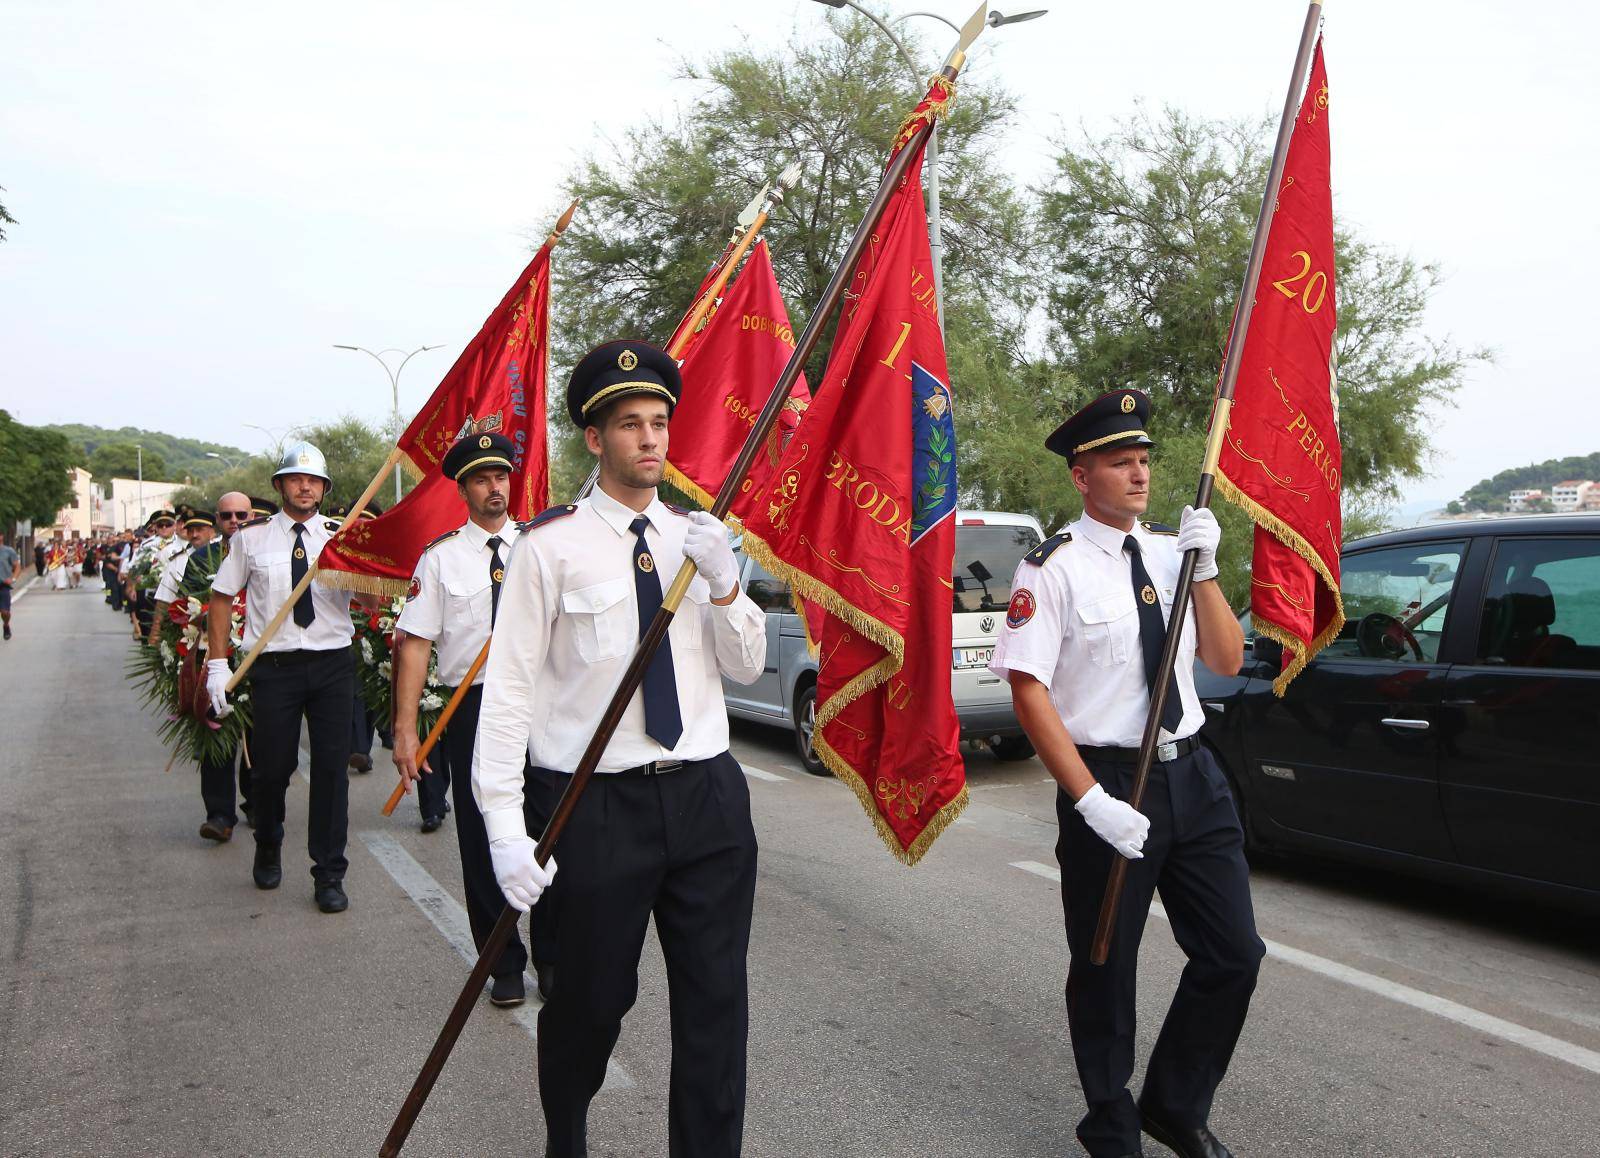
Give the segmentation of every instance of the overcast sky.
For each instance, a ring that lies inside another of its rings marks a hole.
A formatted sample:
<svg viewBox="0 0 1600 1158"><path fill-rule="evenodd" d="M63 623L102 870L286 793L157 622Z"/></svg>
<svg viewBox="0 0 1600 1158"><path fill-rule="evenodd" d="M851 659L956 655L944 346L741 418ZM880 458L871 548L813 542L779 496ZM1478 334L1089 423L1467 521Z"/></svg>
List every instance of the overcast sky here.
<svg viewBox="0 0 1600 1158"><path fill-rule="evenodd" d="M695 88L674 78L679 61L746 43L779 47L797 26L824 36L824 9L810 0L421 4L281 0L273 5L0 0L0 199L18 220L0 250L0 405L23 421L137 425L261 450L289 427L353 412L380 421L390 409L390 382L372 360L331 346L444 347L415 357L401 379L401 408L410 417L560 212L559 178L640 115L689 103ZM1496 364L1473 368L1455 406L1430 415L1441 453L1407 498L1444 499L1503 467L1600 449L1600 401L1593 345L1600 265L1598 19L1592 4L1335 0L1326 14L1336 215L1368 237L1442 264L1448 276L1428 319L1431 334L1496 350ZM1053 136L1081 122L1101 129L1143 100L1207 117L1257 116L1280 108L1304 7L1280 0L1097 4L1034 0L1054 7L1037 22L984 32L969 68L1010 86L1024 114L1007 153L1021 180L1043 177ZM961 22L968 0L919 0L897 8L928 7ZM933 21L913 19L928 35L930 66L951 35Z"/></svg>

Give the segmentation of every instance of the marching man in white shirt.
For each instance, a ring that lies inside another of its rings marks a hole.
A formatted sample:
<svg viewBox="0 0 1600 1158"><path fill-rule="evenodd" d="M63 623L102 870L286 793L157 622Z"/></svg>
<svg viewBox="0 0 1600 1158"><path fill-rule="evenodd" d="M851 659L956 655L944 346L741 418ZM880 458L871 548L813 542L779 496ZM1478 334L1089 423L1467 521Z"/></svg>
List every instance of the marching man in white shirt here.
<svg viewBox="0 0 1600 1158"><path fill-rule="evenodd" d="M1220 526L1209 510L1185 509L1178 530L1143 520L1150 492L1149 398L1136 390L1105 393L1064 422L1046 441L1046 448L1067 458L1084 516L1025 556L1017 568L1007 618L989 667L1010 681L1016 715L1057 783L1058 854L1070 964L1065 994L1071 1041L1087 1106L1076 1135L1091 1155L1140 1155L1142 1131L1185 1158L1228 1158L1229 1150L1210 1132L1206 1119L1246 1017L1264 947L1255 929L1241 829L1224 774L1195 735L1203 719L1192 676L1196 656L1214 672L1232 676L1242 664L1243 634L1216 581ZM1154 1049L1137 1103L1126 1087L1133 1069L1137 956L1152 896L1158 889L1187 963ZM1182 633L1141 813L1127 802L1184 553L1197 550L1192 609L1176 629ZM1094 966L1089 955L1111 864L1117 854L1131 860L1107 962Z"/></svg>
<svg viewBox="0 0 1600 1158"><path fill-rule="evenodd" d="M252 783L256 846L252 877L259 889L276 889L280 884L286 789L296 766L301 720L306 720L310 743L308 844L316 904L326 914L346 910L347 767L354 673L350 593L312 581L250 671L253 700ZM246 591L245 649L251 648L340 524L317 515L330 480L322 452L308 442L289 447L272 479L283 505L277 514L250 522L232 536L229 552L213 578L208 628L207 688L217 715L226 715L231 602L241 589Z"/></svg>
<svg viewBox="0 0 1600 1158"><path fill-rule="evenodd" d="M672 1033L669 1153L714 1158L740 1153L746 1085L747 966L757 851L744 775L728 751L728 722L719 677L750 684L762 673L766 640L763 614L739 588L736 562L720 521L665 506L656 493L668 452L668 423L681 386L675 361L642 342L613 341L584 356L567 385L568 410L600 464L597 489L584 501L550 509L525 526L508 563L482 697L473 788L485 822L496 877L511 904L526 911L546 889L556 932L553 990L538 1019L538 1073L549 1155L565 1158L586 1154L586 1115L637 989L637 969L646 929L653 916L668 971ZM539 868L524 817L524 759L534 766L528 789L541 816L553 812L668 585L687 557L699 572L561 838L561 878L550 886L557 864Z"/></svg>
<svg viewBox="0 0 1600 1158"><path fill-rule="evenodd" d="M489 841L469 783L482 694L481 671L440 739L447 758L440 769L418 768L418 706L424 686L430 651L437 645L439 679L453 695L490 634L516 529L506 517L516 445L503 434L468 434L445 455L441 470L456 483L470 515L464 525L433 540L419 558L396 629L406 635L398 650L394 722L394 762L409 791L425 770L432 777L446 776L445 768L456 770L455 815L467 911L475 943L481 948L505 905L489 854ZM525 998L523 972L528 954L519 940L509 940L493 970L490 1000L499 1007L520 1004ZM443 808L443 786L437 808Z"/></svg>

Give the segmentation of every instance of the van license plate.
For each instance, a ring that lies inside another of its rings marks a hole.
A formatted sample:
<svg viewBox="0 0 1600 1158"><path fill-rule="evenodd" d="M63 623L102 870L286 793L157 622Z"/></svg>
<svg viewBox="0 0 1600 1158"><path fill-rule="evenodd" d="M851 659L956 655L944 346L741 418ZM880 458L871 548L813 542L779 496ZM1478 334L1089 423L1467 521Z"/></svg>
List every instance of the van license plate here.
<svg viewBox="0 0 1600 1158"><path fill-rule="evenodd" d="M965 669L986 667L992 657L994 650L993 646L986 647L956 648L956 669Z"/></svg>

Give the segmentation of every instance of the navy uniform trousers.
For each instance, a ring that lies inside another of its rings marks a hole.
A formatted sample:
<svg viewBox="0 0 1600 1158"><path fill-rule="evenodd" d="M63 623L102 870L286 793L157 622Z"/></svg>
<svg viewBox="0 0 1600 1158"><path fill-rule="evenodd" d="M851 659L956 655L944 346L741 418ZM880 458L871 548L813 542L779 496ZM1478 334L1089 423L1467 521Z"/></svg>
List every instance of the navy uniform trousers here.
<svg viewBox="0 0 1600 1158"><path fill-rule="evenodd" d="M547 1127L548 1155L565 1158L584 1154L588 1105L600 1088L624 1016L636 1000L638 961L652 916L666 963L671 1023L669 1154L674 1158L730 1158L741 1153L746 1086L748 1019L747 960L758 852L744 775L730 753L669 772L596 774L571 816L556 851L558 877L534 909L550 906L555 929L553 993L538 1017L539 1090ZM571 776L534 767L530 787L541 815L549 816Z"/></svg>
<svg viewBox="0 0 1600 1158"><path fill-rule="evenodd" d="M306 721L310 754L308 840L312 876L317 884L342 882L348 865L345 853L348 823L348 765L354 673L354 654L347 645L331 649L269 652L262 655L249 672L253 709L251 793L257 845L280 846L284 835L285 800L289 781L297 765L301 719Z"/></svg>
<svg viewBox="0 0 1600 1158"><path fill-rule="evenodd" d="M1207 750L1201 747L1171 762L1153 764L1141 808L1152 824L1140 859L1131 861L1106 965L1092 965L1090 953L1110 865L1119 854L1089 828L1065 792L1057 792L1062 899L1071 960L1066 988L1066 1005L1073 1050L1088 1109L1076 1132L1091 1155L1121 1155L1140 1150L1140 1114L1127 1086L1133 1072L1138 952L1153 894L1159 893L1177 942L1188 958L1148 1065L1140 1102L1168 1122L1181 1127L1203 1125L1242 1029L1265 948L1255 929L1241 829L1225 777ZM1108 794L1128 800L1135 765L1096 758L1085 752L1085 763Z"/></svg>
<svg viewBox="0 0 1600 1158"><path fill-rule="evenodd" d="M443 815L444 792L454 773L455 818L467 912L475 945L481 950L506 903L494 874L485 824L472 792L471 771L483 686L475 685L468 690L435 749L444 748L444 763L429 759L435 770L419 783L433 782L429 790L437 797L437 812L430 813L424 803L424 815ZM491 972L495 978L521 974L526 966L528 953L518 938L510 938ZM524 815L528 833L536 838L542 832L548 814L538 811L541 802L524 782ZM539 948L538 934L544 906L536 905L532 915L535 950ZM446 694L453 695L455 689L443 689Z"/></svg>

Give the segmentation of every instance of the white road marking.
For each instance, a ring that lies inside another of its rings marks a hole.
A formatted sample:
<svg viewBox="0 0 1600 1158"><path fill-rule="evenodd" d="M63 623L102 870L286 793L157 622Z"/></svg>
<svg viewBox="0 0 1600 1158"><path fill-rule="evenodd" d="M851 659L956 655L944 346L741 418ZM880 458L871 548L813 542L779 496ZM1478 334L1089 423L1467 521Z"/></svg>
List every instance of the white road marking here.
<svg viewBox="0 0 1600 1158"><path fill-rule="evenodd" d="M746 776L753 779L770 782L786 782L788 777L740 762L741 768Z"/></svg>
<svg viewBox="0 0 1600 1158"><path fill-rule="evenodd" d="M371 853L464 960L475 964L479 955L471 934L470 925L465 909L390 834L377 831L363 831L356 834ZM525 1030L531 1040L537 1039L537 1013L542 1004L534 979L524 972L524 981L529 997L528 1001L512 1010L511 1015ZM607 1064L607 1075L601 1089L614 1091L635 1088L635 1082L613 1057Z"/></svg>
<svg viewBox="0 0 1600 1158"><path fill-rule="evenodd" d="M1596 1074L1600 1074L1600 1053L1483 1012L1462 1004L1278 942L1264 939L1267 956L1504 1040ZM1059 868L1032 861L1011 862L1013 867L1054 882L1060 883ZM1160 902L1152 902L1151 914L1166 920L1168 916Z"/></svg>
<svg viewBox="0 0 1600 1158"><path fill-rule="evenodd" d="M36 576L20 589L13 590L12 602L13 606L34 589L35 585L42 581L42 577Z"/></svg>

